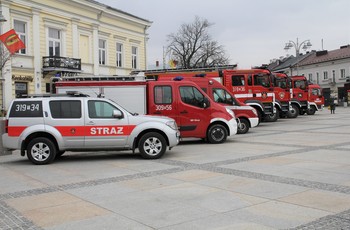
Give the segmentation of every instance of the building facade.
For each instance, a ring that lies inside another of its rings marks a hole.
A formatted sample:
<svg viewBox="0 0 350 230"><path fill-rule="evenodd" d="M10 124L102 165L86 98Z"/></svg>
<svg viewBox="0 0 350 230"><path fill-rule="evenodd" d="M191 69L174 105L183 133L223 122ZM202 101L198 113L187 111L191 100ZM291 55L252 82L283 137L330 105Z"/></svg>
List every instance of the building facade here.
<svg viewBox="0 0 350 230"><path fill-rule="evenodd" d="M11 29L15 29L20 38L27 45L25 49L20 50L8 60L2 70L1 93L0 97L1 107L3 111L8 107L12 99L23 94L40 94L52 91L52 82L55 78L63 76L72 76L77 74L98 76L103 75L127 75L133 70L146 69L146 55L147 31L152 22L100 3L93 0L15 0L1 0L0 5L3 15L7 21L1 23L1 32L5 32Z"/></svg>
<svg viewBox="0 0 350 230"><path fill-rule="evenodd" d="M347 100L346 84L350 81L350 45L340 47L339 49L329 51L325 50L313 52L310 56L306 58L299 63L299 72L303 75L310 81L318 84L322 87L326 102L331 98L335 99L339 104Z"/></svg>
<svg viewBox="0 0 350 230"><path fill-rule="evenodd" d="M325 98L325 104L327 105L331 98L336 100L340 104L344 101L348 100L347 90L350 90L350 45L340 46L340 49L332 50L312 51L305 54L301 54L298 58L291 56L282 60L279 60L278 64L272 63L269 65L271 70L277 72L283 72L290 76L297 75L304 75L309 81L320 85L323 91Z"/></svg>

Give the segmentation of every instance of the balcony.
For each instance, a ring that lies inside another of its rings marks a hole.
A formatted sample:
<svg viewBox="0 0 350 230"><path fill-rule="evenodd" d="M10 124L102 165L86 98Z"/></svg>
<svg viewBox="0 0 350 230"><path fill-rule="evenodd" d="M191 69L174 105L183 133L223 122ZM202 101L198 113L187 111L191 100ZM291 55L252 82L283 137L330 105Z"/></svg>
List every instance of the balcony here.
<svg viewBox="0 0 350 230"><path fill-rule="evenodd" d="M81 59L65 57L48 56L44 56L46 57L43 57L43 68L42 68L44 75L48 74L49 73L54 73L52 74L61 73L75 74L81 72Z"/></svg>

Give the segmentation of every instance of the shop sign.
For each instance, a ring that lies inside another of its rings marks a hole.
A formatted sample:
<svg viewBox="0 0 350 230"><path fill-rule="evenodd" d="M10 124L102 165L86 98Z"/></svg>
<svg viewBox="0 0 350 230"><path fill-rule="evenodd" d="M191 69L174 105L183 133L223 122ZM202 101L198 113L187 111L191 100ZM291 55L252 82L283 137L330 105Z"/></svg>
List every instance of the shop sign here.
<svg viewBox="0 0 350 230"><path fill-rule="evenodd" d="M12 75L12 80L15 81L24 81L33 82L33 78L32 76L22 75Z"/></svg>

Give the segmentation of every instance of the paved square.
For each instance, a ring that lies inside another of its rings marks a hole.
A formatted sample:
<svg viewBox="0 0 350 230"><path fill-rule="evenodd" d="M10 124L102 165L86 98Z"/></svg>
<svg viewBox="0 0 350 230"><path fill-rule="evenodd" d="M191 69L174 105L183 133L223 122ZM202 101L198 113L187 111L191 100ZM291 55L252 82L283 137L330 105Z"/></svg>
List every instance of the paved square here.
<svg viewBox="0 0 350 230"><path fill-rule="evenodd" d="M40 166L32 165L25 157L21 157L18 151L13 154L0 157L0 229L125 229L158 229L163 230L192 229L350 229L350 108L339 107L334 115L327 110L319 112L312 116L300 116L295 119L281 119L274 123L263 123L243 135L237 135L225 143L217 145L207 144L197 140L186 141L175 147L158 160L145 160L128 152L67 153L49 165Z"/></svg>

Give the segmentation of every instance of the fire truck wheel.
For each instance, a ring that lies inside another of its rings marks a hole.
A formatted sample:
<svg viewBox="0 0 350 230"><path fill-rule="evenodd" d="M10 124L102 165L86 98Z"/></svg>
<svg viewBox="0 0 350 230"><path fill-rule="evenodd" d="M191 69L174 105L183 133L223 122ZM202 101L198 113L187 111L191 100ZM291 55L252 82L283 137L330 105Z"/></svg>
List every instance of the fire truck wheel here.
<svg viewBox="0 0 350 230"><path fill-rule="evenodd" d="M165 138L160 134L155 132L151 132L144 134L140 139L140 140L138 144L138 148L141 156L146 159L157 159L161 157L165 152L167 146Z"/></svg>
<svg viewBox="0 0 350 230"><path fill-rule="evenodd" d="M270 115L266 115L264 120L268 122L274 122L278 120L279 116L279 111L280 110L276 109L276 113Z"/></svg>
<svg viewBox="0 0 350 230"><path fill-rule="evenodd" d="M249 130L249 121L243 118L244 119L240 119L240 125L238 125L237 134L244 134L248 132Z"/></svg>
<svg viewBox="0 0 350 230"><path fill-rule="evenodd" d="M291 106L292 108L288 113L288 118L296 118L299 114L299 109L296 105L292 104Z"/></svg>
<svg viewBox="0 0 350 230"><path fill-rule="evenodd" d="M38 137L30 141L27 147L27 156L30 161L34 164L38 165L42 165L50 163L55 159L56 154L57 150L55 145L54 144L50 139L43 137Z"/></svg>
<svg viewBox="0 0 350 230"><path fill-rule="evenodd" d="M314 107L312 106L311 105L310 109L309 109L305 112L309 115L314 115L316 111Z"/></svg>
<svg viewBox="0 0 350 230"><path fill-rule="evenodd" d="M213 124L209 129L207 134L207 138L209 142L209 143L216 144L222 143L225 142L226 139L228 134L226 133L228 133L226 129L223 125L217 124Z"/></svg>

